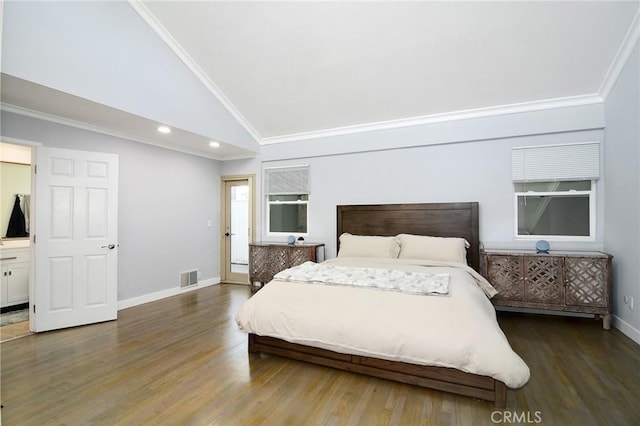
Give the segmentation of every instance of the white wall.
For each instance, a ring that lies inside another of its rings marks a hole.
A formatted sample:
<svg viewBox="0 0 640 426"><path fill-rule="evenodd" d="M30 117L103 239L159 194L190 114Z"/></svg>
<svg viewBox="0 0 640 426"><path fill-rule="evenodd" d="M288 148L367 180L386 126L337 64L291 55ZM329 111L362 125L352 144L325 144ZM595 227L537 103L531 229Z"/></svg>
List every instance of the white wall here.
<svg viewBox="0 0 640 426"><path fill-rule="evenodd" d="M90 151L114 153L119 155L119 256L118 297L119 301L179 287L179 272L197 268L201 274L200 280L219 280L219 192L220 162L213 160L177 152L9 113L2 112L2 136L41 143L45 146ZM206 227L209 220L214 224L212 228Z"/></svg>
<svg viewBox="0 0 640 426"><path fill-rule="evenodd" d="M637 43L634 51L605 102L606 123L605 142L606 193L604 246L606 251L614 255L614 292L613 305L616 318L615 325L640 344L640 158L640 49ZM634 297L635 310L631 311L622 299L625 295Z"/></svg>
<svg viewBox="0 0 640 426"><path fill-rule="evenodd" d="M326 256L330 258L336 256L336 205L351 204L449 202L478 201L480 206L480 238L487 248L507 248L512 247L533 248L535 241L514 241L514 207L511 171L511 147L595 140L602 140L602 130L549 135L544 135L395 149L318 157L298 158L294 160L262 162L264 167L305 164L310 164L310 234L306 240L324 242L327 248ZM553 248L570 248L593 249L602 248L602 220L599 220L598 237L594 243L552 243Z"/></svg>
<svg viewBox="0 0 640 426"><path fill-rule="evenodd" d="M4 23L2 43L2 72L29 81L169 125L180 128L253 151L258 151L258 144L230 113L144 21L126 1L23 2L4 2Z"/></svg>
<svg viewBox="0 0 640 426"><path fill-rule="evenodd" d="M327 244L327 258L335 256L336 238L336 204L479 201L480 205L480 237L486 248L533 248L534 242L514 239L514 204L511 171L511 147L603 140L604 110L602 103L582 106L481 117L366 133L336 136L319 140L266 145L261 148L259 176L268 167L310 164L310 234L307 239ZM601 197L604 179L597 181L597 229L595 241L582 243L552 242L552 249L601 250L603 245L603 202ZM260 227L264 228L264 211L259 217ZM262 239L272 239L263 230ZM262 207L264 202L261 194L258 200ZM255 167L254 163L245 167Z"/></svg>

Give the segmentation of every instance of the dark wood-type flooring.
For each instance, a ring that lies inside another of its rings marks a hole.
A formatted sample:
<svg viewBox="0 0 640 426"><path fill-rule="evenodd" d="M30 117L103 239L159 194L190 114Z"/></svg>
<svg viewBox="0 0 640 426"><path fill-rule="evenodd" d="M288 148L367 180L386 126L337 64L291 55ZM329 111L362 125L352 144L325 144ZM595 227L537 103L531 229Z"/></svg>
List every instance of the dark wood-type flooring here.
<svg viewBox="0 0 640 426"><path fill-rule="evenodd" d="M490 403L267 355L247 353L247 338L235 325L234 316L242 302L251 295L248 286L219 285L120 311L117 321L27 336L1 344L1 393L3 425L247 425L255 424L326 425L473 425L521 423L553 425L640 425L640 347L617 330L605 331L598 320L500 313L499 321L513 347L531 368L532 378L523 389L508 392L507 409L496 412Z"/></svg>

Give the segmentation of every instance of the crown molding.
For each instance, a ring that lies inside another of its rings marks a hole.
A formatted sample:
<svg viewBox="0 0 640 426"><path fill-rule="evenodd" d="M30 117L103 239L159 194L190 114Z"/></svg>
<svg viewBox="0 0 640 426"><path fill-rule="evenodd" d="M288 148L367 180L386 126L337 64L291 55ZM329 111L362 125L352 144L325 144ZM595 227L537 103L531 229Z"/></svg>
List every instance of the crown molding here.
<svg viewBox="0 0 640 426"><path fill-rule="evenodd" d="M220 102L239 123L251 136L259 144L262 138L258 132L216 85L194 60L152 13L140 0L127 0L128 3L161 39Z"/></svg>
<svg viewBox="0 0 640 426"><path fill-rule="evenodd" d="M341 136L359 133L387 130L446 122L483 118L492 116L531 112L550 109L580 106L602 103L604 99L597 94L579 96L529 102L493 107L482 108L422 116L410 118L377 122L309 132L264 138L260 141L263 145L311 140L321 138Z"/></svg>
<svg viewBox="0 0 640 426"><path fill-rule="evenodd" d="M623 70L640 38L640 10L639 8L635 15L631 25L606 74L602 84L599 90L599 93L603 99L606 99L610 93Z"/></svg>
<svg viewBox="0 0 640 426"><path fill-rule="evenodd" d="M241 160L254 159L258 157L257 153L253 154L239 155L233 155L223 156L218 158L214 158L220 161L228 161Z"/></svg>
<svg viewBox="0 0 640 426"><path fill-rule="evenodd" d="M225 157L198 151L194 151L175 147L168 144L164 144L151 140L134 136L124 133L78 121L30 109L2 102L0 105L1 110L19 115L42 120L79 129L145 144L183 153L211 159L221 161L232 159L254 158L256 156L250 154L246 156L237 155ZM9 138L2 136L3 140L9 141Z"/></svg>

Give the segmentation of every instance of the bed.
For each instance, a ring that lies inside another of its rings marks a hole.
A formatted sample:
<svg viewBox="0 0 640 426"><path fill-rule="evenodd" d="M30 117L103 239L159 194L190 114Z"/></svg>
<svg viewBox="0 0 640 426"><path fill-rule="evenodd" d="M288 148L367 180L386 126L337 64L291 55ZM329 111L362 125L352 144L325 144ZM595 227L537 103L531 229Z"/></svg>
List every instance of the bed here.
<svg viewBox="0 0 640 426"><path fill-rule="evenodd" d="M337 206L338 257L322 264L339 271L354 270L401 271L408 274L446 277L449 286L445 295L418 295L380 289L363 289L349 286L309 284L286 280L295 273L291 270L285 271L246 302L235 317L240 329L248 333L248 349L250 353L261 352L494 402L497 408L505 408L507 386L515 388L522 386L529 378L529 368L511 349L495 319L495 312L487 296L495 292L477 273L479 266L478 203L439 203L435 204L402 204ZM468 266L453 265L448 262L341 256L354 247L351 238L380 238L384 244L400 234L416 238L420 236L444 237L448 240L465 239L469 244L462 254ZM394 337L387 341L381 335Z"/></svg>

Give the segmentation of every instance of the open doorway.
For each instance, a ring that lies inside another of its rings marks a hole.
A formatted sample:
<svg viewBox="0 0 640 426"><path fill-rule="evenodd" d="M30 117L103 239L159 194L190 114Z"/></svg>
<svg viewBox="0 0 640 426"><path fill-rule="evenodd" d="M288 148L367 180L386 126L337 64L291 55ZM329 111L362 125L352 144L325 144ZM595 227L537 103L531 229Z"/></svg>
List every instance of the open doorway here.
<svg viewBox="0 0 640 426"><path fill-rule="evenodd" d="M226 176L221 178L221 280L226 283L249 284L248 275L248 244L253 241L255 221L254 208L254 175L244 175L240 176Z"/></svg>
<svg viewBox="0 0 640 426"><path fill-rule="evenodd" d="M29 317L29 298L31 259L31 251L30 234L31 220L32 156L31 147L0 142L0 332L0 341L7 341L30 334Z"/></svg>
<svg viewBox="0 0 640 426"><path fill-rule="evenodd" d="M27 237L13 238L2 238L1 252L2 306L28 303L28 330L38 332L117 319L117 218L118 156L114 154L72 150L44 147L34 142L16 141L15 145L26 149L31 155L28 167L30 175L28 203L21 208L23 215L29 210L25 224ZM35 172L36 162L38 166L37 182Z"/></svg>

